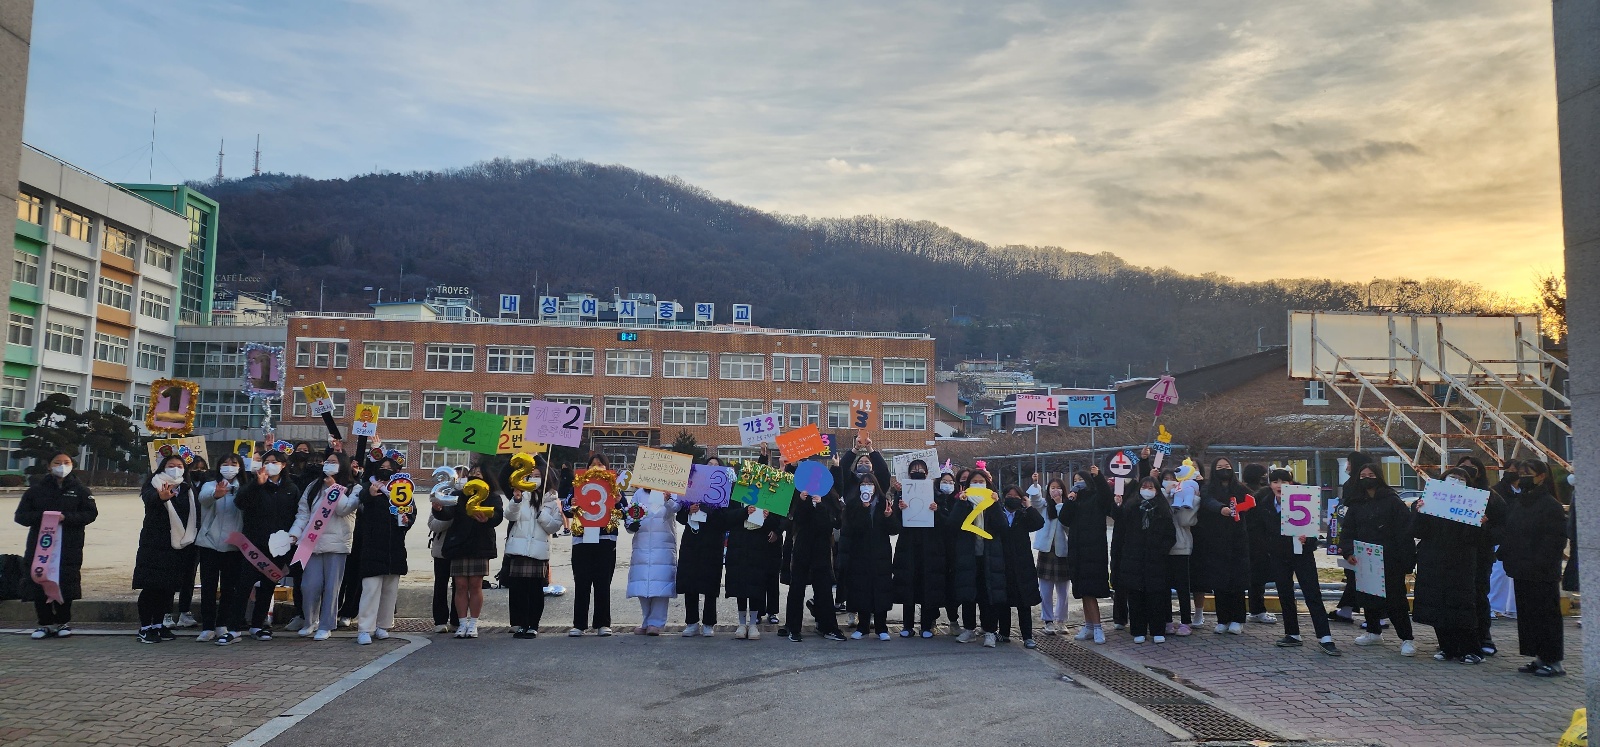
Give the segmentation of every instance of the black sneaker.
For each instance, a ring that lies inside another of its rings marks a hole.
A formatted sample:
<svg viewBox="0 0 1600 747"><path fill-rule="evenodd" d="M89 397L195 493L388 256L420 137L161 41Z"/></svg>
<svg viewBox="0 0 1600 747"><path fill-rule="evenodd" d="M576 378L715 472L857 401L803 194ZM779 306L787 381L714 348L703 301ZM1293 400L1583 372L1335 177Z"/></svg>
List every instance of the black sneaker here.
<svg viewBox="0 0 1600 747"><path fill-rule="evenodd" d="M836 641L844 641L847 639L838 631L832 631L822 634L822 636L825 640Z"/></svg>
<svg viewBox="0 0 1600 747"><path fill-rule="evenodd" d="M1559 663L1555 664L1550 664L1542 665L1535 669L1532 673L1535 677L1549 678L1563 676L1567 675L1564 669Z"/></svg>
<svg viewBox="0 0 1600 747"><path fill-rule="evenodd" d="M1492 640L1488 640L1481 644L1479 655L1485 658L1492 657L1498 653L1498 649Z"/></svg>
<svg viewBox="0 0 1600 747"><path fill-rule="evenodd" d="M1467 654L1457 659L1460 663L1468 665L1476 665L1482 663L1484 659L1480 656L1475 654Z"/></svg>
<svg viewBox="0 0 1600 747"><path fill-rule="evenodd" d="M1354 624L1355 620L1353 615L1348 615L1339 614L1336 608L1335 610L1329 611L1327 616L1330 621L1348 624Z"/></svg>
<svg viewBox="0 0 1600 747"><path fill-rule="evenodd" d="M1291 636L1286 635L1275 643L1276 646L1285 648L1294 647L1303 647L1303 640L1295 638Z"/></svg>
<svg viewBox="0 0 1600 747"><path fill-rule="evenodd" d="M1343 655L1336 647L1335 643L1331 641L1327 642L1323 642L1319 644L1322 650L1326 655L1334 657L1339 657Z"/></svg>
<svg viewBox="0 0 1600 747"><path fill-rule="evenodd" d="M997 635L997 642L1002 643L1009 643L1011 637L1007 634L1002 633L1002 634Z"/></svg>
<svg viewBox="0 0 1600 747"><path fill-rule="evenodd" d="M159 634L153 629L140 630L135 639L142 644L155 644L161 642Z"/></svg>
<svg viewBox="0 0 1600 747"><path fill-rule="evenodd" d="M790 634L786 626L778 628L777 633L778 637L786 637Z"/></svg>
<svg viewBox="0 0 1600 747"><path fill-rule="evenodd" d="M1535 674L1543 665L1538 661L1536 660L1517 668L1518 673L1531 674Z"/></svg>
<svg viewBox="0 0 1600 747"><path fill-rule="evenodd" d="M218 636L214 641L215 645L222 646L228 646L240 640L240 635L231 632L227 632Z"/></svg>
<svg viewBox="0 0 1600 747"><path fill-rule="evenodd" d="M169 628L165 626L161 626L156 631L162 642L176 640L176 637Z"/></svg>
<svg viewBox="0 0 1600 747"><path fill-rule="evenodd" d="M792 642L801 642L802 638L801 634L797 632L794 632L787 635L788 640Z"/></svg>
<svg viewBox="0 0 1600 747"><path fill-rule="evenodd" d="M268 628L260 628L250 633L250 635L254 640L261 641L269 641L273 639L272 631Z"/></svg>

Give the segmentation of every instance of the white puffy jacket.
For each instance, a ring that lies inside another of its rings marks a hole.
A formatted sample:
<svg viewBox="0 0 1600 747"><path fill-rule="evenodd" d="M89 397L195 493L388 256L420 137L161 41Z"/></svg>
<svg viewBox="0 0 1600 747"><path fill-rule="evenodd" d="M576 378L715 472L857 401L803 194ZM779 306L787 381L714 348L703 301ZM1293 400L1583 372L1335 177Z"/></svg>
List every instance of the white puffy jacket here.
<svg viewBox="0 0 1600 747"><path fill-rule="evenodd" d="M238 552L238 548L228 543L227 539L232 533L242 531L242 514L234 503L239 491L238 481L212 481L204 484L197 495L202 512L201 526L196 541L198 546L221 552Z"/></svg>
<svg viewBox="0 0 1600 747"><path fill-rule="evenodd" d="M1053 514L1047 499L1036 499L1036 509L1045 520L1044 527L1033 534L1032 547L1035 551L1052 554L1059 558L1067 558L1067 527L1055 517L1059 517L1059 506Z"/></svg>
<svg viewBox="0 0 1600 747"><path fill-rule="evenodd" d="M359 494L347 486L340 486L344 493L335 504L334 513L317 537L313 553L336 553L349 554L352 548L354 527L356 520L355 512L359 505ZM302 536L311 522L313 502L319 506L324 499L326 489L319 479L307 486L300 499L295 522L289 531L297 540Z"/></svg>
<svg viewBox="0 0 1600 747"><path fill-rule="evenodd" d="M505 554L527 557L542 560L550 560L550 537L564 526L559 497L555 491L546 492L540 508L534 512L531 502L531 492L521 491L521 501L506 501L504 516L510 527L505 546Z"/></svg>
<svg viewBox="0 0 1600 747"><path fill-rule="evenodd" d="M676 597L675 578L676 574L677 524L675 519L679 504L675 497L658 491L641 489L633 492L632 503L644 506L648 510L633 535L631 561L628 576L627 597Z"/></svg>

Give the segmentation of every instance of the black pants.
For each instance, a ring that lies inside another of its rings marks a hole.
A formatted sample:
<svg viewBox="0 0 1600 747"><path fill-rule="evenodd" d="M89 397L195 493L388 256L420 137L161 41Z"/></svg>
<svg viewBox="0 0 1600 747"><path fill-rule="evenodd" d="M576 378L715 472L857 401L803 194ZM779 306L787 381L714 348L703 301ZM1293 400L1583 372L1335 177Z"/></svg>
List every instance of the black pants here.
<svg viewBox="0 0 1600 747"><path fill-rule="evenodd" d="M1451 628L1435 626L1436 636L1441 649L1446 657L1456 659L1468 654L1475 654L1479 652L1480 643L1474 622L1474 627L1464 628Z"/></svg>
<svg viewBox="0 0 1600 747"><path fill-rule="evenodd" d="M177 597L176 614L192 613L195 581L198 564L198 552L201 548L197 545L191 545L178 551L180 558L180 586L176 591Z"/></svg>
<svg viewBox="0 0 1600 747"><path fill-rule="evenodd" d="M1382 604L1374 604L1365 609L1366 622L1365 626L1366 632L1381 633L1380 620L1384 618L1388 619L1400 640L1413 640L1414 635L1409 606L1406 595L1407 591L1403 574L1396 583L1386 585L1386 594Z"/></svg>
<svg viewBox="0 0 1600 747"><path fill-rule="evenodd" d="M1246 591L1222 591L1218 590L1213 593L1216 610L1217 620L1219 624L1244 623L1246 612Z"/></svg>
<svg viewBox="0 0 1600 747"><path fill-rule="evenodd" d="M1479 548L1475 578L1474 602L1476 617L1476 625L1480 646L1489 645L1492 641L1491 623L1492 619L1489 598L1490 581L1495 560L1493 546Z"/></svg>
<svg viewBox="0 0 1600 747"><path fill-rule="evenodd" d="M1564 638L1559 602L1560 596L1559 577L1553 577L1547 580L1514 579L1514 591L1517 607L1517 625L1520 651L1524 655L1536 657L1546 665L1564 661Z"/></svg>
<svg viewBox="0 0 1600 747"><path fill-rule="evenodd" d="M1131 635L1136 636L1144 636L1165 635L1165 625L1171 620L1170 597L1170 590L1164 588L1144 590L1127 590Z"/></svg>
<svg viewBox="0 0 1600 747"><path fill-rule="evenodd" d="M1191 556L1187 555L1168 555L1168 578L1173 590L1177 594L1179 617L1179 622L1185 625L1192 624L1192 599L1191 572L1190 568Z"/></svg>
<svg viewBox="0 0 1600 747"><path fill-rule="evenodd" d="M865 611L857 610L858 620L856 630L863 632L887 633L887 611Z"/></svg>
<svg viewBox="0 0 1600 747"><path fill-rule="evenodd" d="M1013 607L997 605L987 605L987 616L991 621L984 624L985 631L997 632L999 635L1009 637L1012 629L1011 623L1014 610L1016 615L1020 637L1025 640L1032 638L1032 607Z"/></svg>
<svg viewBox="0 0 1600 747"><path fill-rule="evenodd" d="M148 588L140 589L137 605L140 628L162 625L164 617L171 608L171 603L176 590L171 588Z"/></svg>
<svg viewBox="0 0 1600 747"><path fill-rule="evenodd" d="M543 592L543 580L532 578L509 578L504 582L509 591L509 609L511 626L516 627L538 629L545 607L545 600Z"/></svg>
<svg viewBox="0 0 1600 747"><path fill-rule="evenodd" d="M222 612L231 609L235 596L239 590L234 580L238 578L243 561L242 553L235 551L223 552L201 547L198 554L199 563L201 624L203 629L212 630L221 626Z"/></svg>
<svg viewBox="0 0 1600 747"><path fill-rule="evenodd" d="M1339 600L1337 606L1342 609L1349 609L1353 612L1360 611L1360 605L1356 602L1355 577L1354 571L1347 568L1344 572L1344 586Z"/></svg>
<svg viewBox="0 0 1600 747"><path fill-rule="evenodd" d="M339 599L336 610L336 618L354 618L358 617L363 578L360 577L359 562L350 561L346 563L339 592ZM359 558L353 551L350 558Z"/></svg>
<svg viewBox="0 0 1600 747"><path fill-rule="evenodd" d="M686 625L704 624L709 627L715 627L717 615L717 594L709 594L703 595L687 593L684 596L686 612ZM804 590L802 586L799 591L803 594ZM790 630L798 630L797 626Z"/></svg>
<svg viewBox="0 0 1600 747"><path fill-rule="evenodd" d="M915 628L924 631L933 630L939 615L940 609L932 605L908 603L903 605L903 626L908 629ZM916 615L916 610L920 605L921 611L920 622Z"/></svg>
<svg viewBox="0 0 1600 747"><path fill-rule="evenodd" d="M1115 586L1112 591L1113 614L1112 615L1114 624L1126 625L1129 619L1128 594L1123 586Z"/></svg>
<svg viewBox="0 0 1600 747"><path fill-rule="evenodd" d="M290 566L288 575L293 581L291 589L292 604L297 613L308 622L319 613L314 611L308 615L304 605L303 588L303 581L304 567L297 564Z"/></svg>
<svg viewBox="0 0 1600 747"><path fill-rule="evenodd" d="M974 602L962 603L959 610L961 622L961 627L966 630L975 630L979 628L981 623L978 613L978 605ZM983 621L988 619L986 616Z"/></svg>
<svg viewBox="0 0 1600 747"><path fill-rule="evenodd" d="M239 571L232 581L235 589L231 609L224 610L222 617L224 625L234 631L243 631L249 628L265 627L276 583L242 560L239 564ZM247 620L245 611L254 592L255 605Z"/></svg>
<svg viewBox="0 0 1600 747"><path fill-rule="evenodd" d="M811 583L813 602L813 614L815 618L817 633L822 634L839 632L832 594L832 582ZM806 585L790 584L786 604L786 626L792 635L798 635L801 630L805 597Z"/></svg>
<svg viewBox="0 0 1600 747"><path fill-rule="evenodd" d="M1297 579L1301 591L1304 595L1314 631L1319 639L1331 635L1328 613L1321 594L1314 553L1309 550L1303 553L1274 558L1275 586L1281 609L1280 613L1286 635L1300 635L1297 603L1294 592L1294 585Z"/></svg>
<svg viewBox="0 0 1600 747"><path fill-rule="evenodd" d="M757 598L760 612L765 615L774 616L778 615L783 601L780 590L780 571L782 554L781 549L781 543L769 543L771 557L769 561L771 570L767 574L764 587L764 594Z"/></svg>
<svg viewBox="0 0 1600 747"><path fill-rule="evenodd" d="M1253 581L1248 591L1248 607L1249 613L1253 615L1266 613L1265 594L1266 582L1257 583Z"/></svg>
<svg viewBox="0 0 1600 747"><path fill-rule="evenodd" d="M448 621L451 626L459 625L459 614L456 608L451 590L452 582L450 574L450 560L443 558L433 558L434 584L432 604L433 621L435 625L442 625Z"/></svg>
<svg viewBox="0 0 1600 747"><path fill-rule="evenodd" d="M40 627L65 625L70 623L72 601L68 600L58 604L37 599L34 603Z"/></svg>
<svg viewBox="0 0 1600 747"><path fill-rule="evenodd" d="M581 543L573 545L571 558L576 588L574 603L574 627L581 630L589 627L589 609L592 600L594 610L592 628L610 627L611 584L614 575L616 559L616 542L603 539L595 543Z"/></svg>

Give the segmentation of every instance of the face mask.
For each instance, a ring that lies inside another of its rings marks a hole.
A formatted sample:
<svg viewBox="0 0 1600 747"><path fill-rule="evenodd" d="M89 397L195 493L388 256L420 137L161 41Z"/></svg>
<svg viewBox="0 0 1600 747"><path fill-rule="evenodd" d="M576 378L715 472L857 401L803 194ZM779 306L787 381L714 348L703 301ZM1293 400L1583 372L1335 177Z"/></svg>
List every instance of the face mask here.
<svg viewBox="0 0 1600 747"><path fill-rule="evenodd" d="M1053 498L1062 498L1062 489L1057 487L1051 487L1050 490L1050 496Z"/></svg>
<svg viewBox="0 0 1600 747"><path fill-rule="evenodd" d="M1361 485L1365 488L1376 488L1378 485L1378 479L1374 477L1365 477L1360 479Z"/></svg>
<svg viewBox="0 0 1600 747"><path fill-rule="evenodd" d="M1142 498L1148 500L1153 499L1156 495L1156 491L1152 489L1143 489L1139 492Z"/></svg>
<svg viewBox="0 0 1600 747"><path fill-rule="evenodd" d="M1179 483L1170 481L1165 483L1164 482L1164 486L1169 493L1175 493L1179 487Z"/></svg>
<svg viewBox="0 0 1600 747"><path fill-rule="evenodd" d="M380 468L374 471L373 476L380 481L387 481L394 475L392 470Z"/></svg>
<svg viewBox="0 0 1600 747"><path fill-rule="evenodd" d="M1084 490L1086 486L1086 483L1082 481L1075 481L1073 484L1073 492L1080 492Z"/></svg>
<svg viewBox="0 0 1600 747"><path fill-rule="evenodd" d="M244 466L247 471L254 471L260 468L260 463L253 459L245 459Z"/></svg>
<svg viewBox="0 0 1600 747"><path fill-rule="evenodd" d="M179 467L169 467L164 470L165 475L173 480L177 480L182 478L184 474L183 468Z"/></svg>
<svg viewBox="0 0 1600 747"><path fill-rule="evenodd" d="M73 467L69 464L63 465L53 465L51 468L51 473L58 478L62 478L63 479L71 473Z"/></svg>
<svg viewBox="0 0 1600 747"><path fill-rule="evenodd" d="M952 494L955 487L953 483L941 483L939 487L941 493L948 494Z"/></svg>
<svg viewBox="0 0 1600 747"><path fill-rule="evenodd" d="M1233 477L1234 473L1232 469L1223 468L1216 470L1215 475L1219 480L1226 481L1230 481Z"/></svg>
<svg viewBox="0 0 1600 747"><path fill-rule="evenodd" d="M927 478L927 472L910 472L909 477L914 480L921 480Z"/></svg>
<svg viewBox="0 0 1600 747"><path fill-rule="evenodd" d="M980 482L970 483L969 489L975 489L979 490L986 489L986 484Z"/></svg>
<svg viewBox="0 0 1600 747"><path fill-rule="evenodd" d="M339 463L324 463L322 467L322 472L326 475L330 476L335 475L339 472Z"/></svg>
<svg viewBox="0 0 1600 747"><path fill-rule="evenodd" d="M239 467L232 465L225 465L219 468L219 472L223 479L227 480L231 480L235 478L239 471Z"/></svg>
<svg viewBox="0 0 1600 747"><path fill-rule="evenodd" d="M1004 503L1006 510L1015 511L1019 510L1022 506L1021 499L1011 496L1005 499Z"/></svg>
<svg viewBox="0 0 1600 747"><path fill-rule="evenodd" d="M535 476L531 476L527 478L527 482L533 486L538 487L541 483L541 479Z"/></svg>
<svg viewBox="0 0 1600 747"><path fill-rule="evenodd" d="M868 474L871 470L871 466L868 464L858 464L855 468L855 473L858 475L863 475Z"/></svg>
<svg viewBox="0 0 1600 747"><path fill-rule="evenodd" d="M1465 485L1465 481L1459 477L1451 476L1453 477L1446 478L1446 482L1457 485Z"/></svg>
<svg viewBox="0 0 1600 747"><path fill-rule="evenodd" d="M266 463L264 467L266 474L270 477L277 477L281 472L284 466L280 463L275 462L273 463Z"/></svg>
<svg viewBox="0 0 1600 747"><path fill-rule="evenodd" d="M866 496L872 495L874 491L874 487L870 485L860 485L860 491L861 495Z"/></svg>
<svg viewBox="0 0 1600 747"><path fill-rule="evenodd" d="M1536 484L1535 479L1530 476L1522 476L1518 478L1517 484L1520 489L1527 490L1534 488Z"/></svg>

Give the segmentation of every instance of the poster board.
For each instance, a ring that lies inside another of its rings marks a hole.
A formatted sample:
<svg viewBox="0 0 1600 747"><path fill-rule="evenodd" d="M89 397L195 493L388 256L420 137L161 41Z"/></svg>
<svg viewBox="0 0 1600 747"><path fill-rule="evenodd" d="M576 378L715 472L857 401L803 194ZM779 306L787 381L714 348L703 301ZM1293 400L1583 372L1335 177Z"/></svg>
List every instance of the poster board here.
<svg viewBox="0 0 1600 747"><path fill-rule="evenodd" d="M580 446L583 436L582 429L588 421L588 407L580 405L534 400L529 403L525 440L537 443L574 447Z"/></svg>
<svg viewBox="0 0 1600 747"><path fill-rule="evenodd" d="M867 393L858 391L850 393L850 426L858 431L870 430L872 426L872 415L875 408L875 402Z"/></svg>
<svg viewBox="0 0 1600 747"><path fill-rule="evenodd" d="M147 445L147 452L149 459L151 472L155 471L159 460L169 455L174 454L184 457L186 464L192 462L193 456L198 456L206 460L208 465L212 463L203 437L193 436L180 438L158 439L150 441Z"/></svg>
<svg viewBox="0 0 1600 747"><path fill-rule="evenodd" d="M797 463L821 452L825 448L820 432L815 423L778 435L776 439L782 459L787 463Z"/></svg>
<svg viewBox="0 0 1600 747"><path fill-rule="evenodd" d="M377 425L379 418L379 407L375 404L355 404L351 430L352 434L358 436L375 437L377 433Z"/></svg>
<svg viewBox="0 0 1600 747"><path fill-rule="evenodd" d="M247 396L257 399L281 400L284 390L285 355L283 346L269 346L258 343L247 343L240 347L245 363L245 382L242 389Z"/></svg>
<svg viewBox="0 0 1600 747"><path fill-rule="evenodd" d="M146 429L153 433L166 434L186 434L191 432L197 404L199 399L199 386L196 382L167 378L154 380L150 386L151 403L145 418Z"/></svg>
<svg viewBox="0 0 1600 747"><path fill-rule="evenodd" d="M1282 488L1280 518L1280 532L1281 536L1300 537L1315 537L1320 531L1320 489L1314 486L1296 485L1286 485Z"/></svg>
<svg viewBox="0 0 1600 747"><path fill-rule="evenodd" d="M731 500L784 516L789 514L795 489L794 477L785 472L756 462L744 461L738 469L738 476L731 495Z"/></svg>
<svg viewBox="0 0 1600 747"><path fill-rule="evenodd" d="M685 496L686 502L700 504L707 508L723 508L729 505L735 477L735 470L729 467L700 464L692 466Z"/></svg>
<svg viewBox="0 0 1600 747"><path fill-rule="evenodd" d="M331 414L335 408L335 404L327 387L324 382L317 382L301 388L309 409L310 416L315 417Z"/></svg>
<svg viewBox="0 0 1600 747"><path fill-rule="evenodd" d="M1443 480L1428 479L1419 513L1480 527L1484 520L1489 491Z"/></svg>
<svg viewBox="0 0 1600 747"><path fill-rule="evenodd" d="M496 454L498 450L498 441L503 425L503 416L453 407L445 410L437 443L440 448L463 450L481 454Z"/></svg>
<svg viewBox="0 0 1600 747"><path fill-rule="evenodd" d="M1355 541L1353 555L1355 562L1356 591L1379 597L1386 597L1383 545Z"/></svg>
<svg viewBox="0 0 1600 747"><path fill-rule="evenodd" d="M635 488L647 488L675 495L686 495L693 465L692 455L647 447L639 447L630 473L629 486Z"/></svg>
<svg viewBox="0 0 1600 747"><path fill-rule="evenodd" d="M742 447L753 447L765 443L773 443L781 431L782 415L778 412L770 412L740 419L739 424L741 443Z"/></svg>
<svg viewBox="0 0 1600 747"><path fill-rule="evenodd" d="M907 505L902 511L902 526L909 528L929 528L935 525L934 509L930 508L934 501L934 478L930 477L919 480L902 480L901 499Z"/></svg>
<svg viewBox="0 0 1600 747"><path fill-rule="evenodd" d="M936 477L939 473L939 461L936 447L896 455L891 458L892 475L903 482L909 480L909 466L914 461L922 461L927 468L929 475Z"/></svg>
<svg viewBox="0 0 1600 747"><path fill-rule="evenodd" d="M1016 420L1017 425L1059 426L1059 420L1058 397L1043 395L1019 394L1015 398Z"/></svg>

